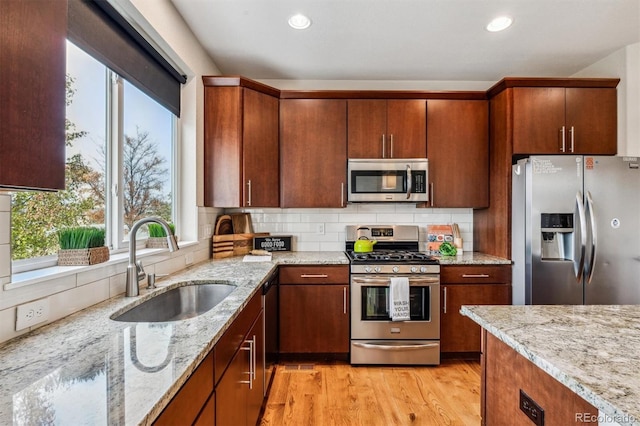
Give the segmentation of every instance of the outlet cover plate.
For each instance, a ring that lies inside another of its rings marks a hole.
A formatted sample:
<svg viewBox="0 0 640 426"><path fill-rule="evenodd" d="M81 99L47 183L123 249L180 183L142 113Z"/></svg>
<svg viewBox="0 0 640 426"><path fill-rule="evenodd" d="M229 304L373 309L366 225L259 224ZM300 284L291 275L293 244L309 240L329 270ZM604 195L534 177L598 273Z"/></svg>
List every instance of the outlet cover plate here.
<svg viewBox="0 0 640 426"><path fill-rule="evenodd" d="M44 298L17 306L16 313L16 332L46 321L49 319L50 304L48 298Z"/></svg>

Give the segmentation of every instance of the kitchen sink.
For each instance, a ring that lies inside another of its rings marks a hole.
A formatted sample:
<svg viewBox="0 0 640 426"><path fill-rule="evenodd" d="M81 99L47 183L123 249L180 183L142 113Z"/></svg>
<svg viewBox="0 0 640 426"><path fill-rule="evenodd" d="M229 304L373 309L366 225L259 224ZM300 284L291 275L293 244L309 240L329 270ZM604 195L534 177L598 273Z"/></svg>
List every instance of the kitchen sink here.
<svg viewBox="0 0 640 426"><path fill-rule="evenodd" d="M205 284L193 284L174 288L149 299L129 310L119 314L111 315L111 320L126 322L163 322L184 320L198 316L210 310L226 298L236 287L235 285L216 283L209 283Z"/></svg>

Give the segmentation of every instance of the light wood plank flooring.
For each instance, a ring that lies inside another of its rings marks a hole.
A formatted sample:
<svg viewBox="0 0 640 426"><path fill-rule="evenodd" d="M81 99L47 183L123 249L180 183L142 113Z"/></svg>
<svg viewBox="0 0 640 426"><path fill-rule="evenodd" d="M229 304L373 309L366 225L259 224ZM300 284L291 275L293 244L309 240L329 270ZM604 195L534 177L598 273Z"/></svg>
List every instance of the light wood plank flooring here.
<svg viewBox="0 0 640 426"><path fill-rule="evenodd" d="M344 425L390 426L395 425L454 425L471 426L480 424L480 363L475 361L443 360L440 366L426 367L352 367L346 363L328 364L306 364L278 365L263 417L260 425L303 425L307 426Z"/></svg>

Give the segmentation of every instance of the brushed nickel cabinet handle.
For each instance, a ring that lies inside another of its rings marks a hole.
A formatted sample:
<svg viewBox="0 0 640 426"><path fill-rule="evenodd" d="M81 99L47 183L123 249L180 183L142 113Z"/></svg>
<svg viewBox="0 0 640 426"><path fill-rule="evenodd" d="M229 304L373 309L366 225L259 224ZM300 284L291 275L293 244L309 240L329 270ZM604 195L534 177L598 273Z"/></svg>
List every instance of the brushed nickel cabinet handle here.
<svg viewBox="0 0 640 426"><path fill-rule="evenodd" d="M561 152L565 152L566 144L565 130L565 126L562 126L560 130L561 136L561 141L562 143L561 148Z"/></svg>
<svg viewBox="0 0 640 426"><path fill-rule="evenodd" d="M394 145L393 134L390 134L390 158L394 158L393 149Z"/></svg>
<svg viewBox="0 0 640 426"><path fill-rule="evenodd" d="M385 134L382 134L382 158L386 158L386 147L385 138Z"/></svg>
<svg viewBox="0 0 640 426"><path fill-rule="evenodd" d="M443 302L443 313L446 314L447 312L447 287L444 287L443 289L444 293Z"/></svg>
<svg viewBox="0 0 640 426"><path fill-rule="evenodd" d="M574 135L575 133L574 126L571 126L569 130L570 134L570 150L573 154L574 150Z"/></svg>
<svg viewBox="0 0 640 426"><path fill-rule="evenodd" d="M344 182L341 182L341 207L345 207L344 200L344 192L345 194L344 186L345 186Z"/></svg>
<svg viewBox="0 0 640 426"><path fill-rule="evenodd" d="M343 313L346 314L347 314L347 288L345 287L343 287Z"/></svg>
<svg viewBox="0 0 640 426"><path fill-rule="evenodd" d="M491 276L488 274L462 274L462 278L488 278Z"/></svg>
<svg viewBox="0 0 640 426"><path fill-rule="evenodd" d="M328 278L328 275L326 274L301 274L300 277L303 278Z"/></svg>
<svg viewBox="0 0 640 426"><path fill-rule="evenodd" d="M248 196L247 205L250 206L251 206L252 202L252 181L250 180L247 181L248 192Z"/></svg>

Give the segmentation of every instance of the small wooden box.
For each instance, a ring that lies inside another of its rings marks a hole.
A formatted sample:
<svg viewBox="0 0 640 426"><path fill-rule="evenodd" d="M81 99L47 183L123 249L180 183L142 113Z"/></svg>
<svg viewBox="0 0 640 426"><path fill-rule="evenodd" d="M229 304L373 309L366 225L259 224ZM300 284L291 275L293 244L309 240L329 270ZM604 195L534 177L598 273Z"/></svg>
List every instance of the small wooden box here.
<svg viewBox="0 0 640 426"><path fill-rule="evenodd" d="M253 238L257 236L268 236L268 233L245 233L243 234L235 234L215 235L212 237L213 243L213 258L216 259L248 254L253 248Z"/></svg>

